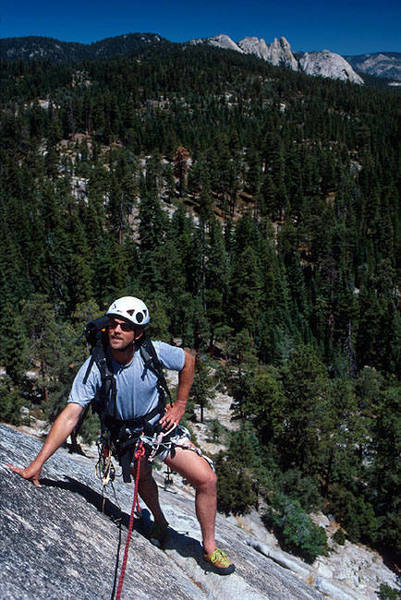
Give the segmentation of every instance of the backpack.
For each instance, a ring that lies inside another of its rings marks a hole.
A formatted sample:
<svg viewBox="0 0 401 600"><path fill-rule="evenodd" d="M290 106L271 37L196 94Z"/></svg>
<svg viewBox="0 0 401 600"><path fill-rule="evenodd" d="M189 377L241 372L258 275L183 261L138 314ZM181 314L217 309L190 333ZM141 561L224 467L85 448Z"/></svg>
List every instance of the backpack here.
<svg viewBox="0 0 401 600"><path fill-rule="evenodd" d="M99 415L101 426L101 437L112 442L123 470L124 481L130 481L129 467L131 462L133 449L139 436L144 432L148 435L152 435L157 428L149 423L158 414L163 414L166 403L166 396L172 404L171 395L162 368L152 341L144 334L136 344L136 350L140 352L146 369L150 369L156 376L159 400L157 406L148 413L138 418L123 421L116 418L116 398L117 394L116 383L107 351L107 328L109 320L107 315L86 323L84 334L90 349L91 357L83 381L85 385L94 364L98 367L101 377L101 388L98 396L92 403L92 409ZM114 415L106 414L106 406L114 408Z"/></svg>

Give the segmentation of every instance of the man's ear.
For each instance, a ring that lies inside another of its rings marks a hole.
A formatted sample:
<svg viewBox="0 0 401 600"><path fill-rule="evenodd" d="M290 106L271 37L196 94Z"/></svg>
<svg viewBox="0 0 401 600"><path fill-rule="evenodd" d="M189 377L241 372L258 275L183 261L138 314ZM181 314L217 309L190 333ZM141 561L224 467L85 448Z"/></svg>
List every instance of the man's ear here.
<svg viewBox="0 0 401 600"><path fill-rule="evenodd" d="M138 340L143 336L144 332L144 328L140 326L136 326L134 330L134 339L137 340Z"/></svg>

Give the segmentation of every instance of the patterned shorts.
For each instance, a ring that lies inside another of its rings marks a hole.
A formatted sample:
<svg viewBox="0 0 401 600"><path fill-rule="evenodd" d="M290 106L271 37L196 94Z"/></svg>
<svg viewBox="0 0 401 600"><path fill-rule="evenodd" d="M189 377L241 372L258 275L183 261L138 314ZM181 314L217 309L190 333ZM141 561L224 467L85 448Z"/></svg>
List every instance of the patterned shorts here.
<svg viewBox="0 0 401 600"><path fill-rule="evenodd" d="M175 449L177 447L190 450L194 452L206 460L214 472L214 466L212 460L203 454L201 450L192 442L190 433L188 429L182 425L178 425L173 431L162 438L159 446L154 449L149 458L151 460L155 458L161 461L165 461L169 457L174 455Z"/></svg>

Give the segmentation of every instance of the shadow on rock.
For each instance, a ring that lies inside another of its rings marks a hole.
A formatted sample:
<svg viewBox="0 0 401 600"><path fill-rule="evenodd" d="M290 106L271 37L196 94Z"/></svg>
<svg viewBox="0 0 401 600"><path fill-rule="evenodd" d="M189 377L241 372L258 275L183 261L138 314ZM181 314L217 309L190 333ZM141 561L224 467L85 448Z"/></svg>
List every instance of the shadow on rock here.
<svg viewBox="0 0 401 600"><path fill-rule="evenodd" d="M47 478L40 479L41 486L61 489L78 494L91 504L99 511L116 523L120 524L128 529L130 516L129 514L121 510L117 503L113 503L109 498L94 490L90 487L77 480L66 475L64 480L54 480ZM164 545L164 550L174 550L185 558L192 557L204 571L213 571L206 562L202 559L202 547L198 540L192 537L187 533L181 533L169 527L169 535ZM152 523L148 509L142 509L140 518L135 518L133 529L148 540Z"/></svg>
<svg viewBox="0 0 401 600"><path fill-rule="evenodd" d="M216 573L212 566L207 563L203 558L203 548L199 541L192 537L187 533L181 533L169 528L169 535L164 547L165 550L174 550L184 558L193 558L204 572L211 572Z"/></svg>
<svg viewBox="0 0 401 600"><path fill-rule="evenodd" d="M130 516L121 510L117 502L115 505L109 498L94 490L90 487L71 477L65 476L66 480L54 480L46 478L40 479L41 486L58 488L81 495L87 502L91 504L100 512L109 518L114 522L121 522L122 525L128 528ZM145 535L144 531L139 531L144 528L143 518L134 520L134 529ZM148 513L148 511L143 511L144 513Z"/></svg>

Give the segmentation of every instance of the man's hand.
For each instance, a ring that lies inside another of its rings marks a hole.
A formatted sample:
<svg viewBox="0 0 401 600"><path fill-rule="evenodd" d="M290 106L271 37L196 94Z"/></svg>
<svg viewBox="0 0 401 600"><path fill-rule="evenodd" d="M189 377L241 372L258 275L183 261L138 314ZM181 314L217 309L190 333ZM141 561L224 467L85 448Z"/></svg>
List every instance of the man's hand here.
<svg viewBox="0 0 401 600"><path fill-rule="evenodd" d="M24 468L19 467L9 464L6 465L9 469L18 474L25 479L30 480L37 487L41 487L41 484L39 483L39 479L41 471L41 466L36 465L34 461L28 467Z"/></svg>
<svg viewBox="0 0 401 600"><path fill-rule="evenodd" d="M166 408L166 412L160 420L160 424L162 428L167 430L174 426L174 425L178 425L181 419L185 412L185 406L177 402L172 405L168 405Z"/></svg>
<svg viewBox="0 0 401 600"><path fill-rule="evenodd" d="M83 409L81 406L75 403L69 403L59 415L53 425L45 442L37 456L26 468L23 468L11 465L6 465L14 472L15 472L25 479L30 480L36 487L40 487L39 479L42 467L44 463L61 445L67 438L77 424Z"/></svg>

